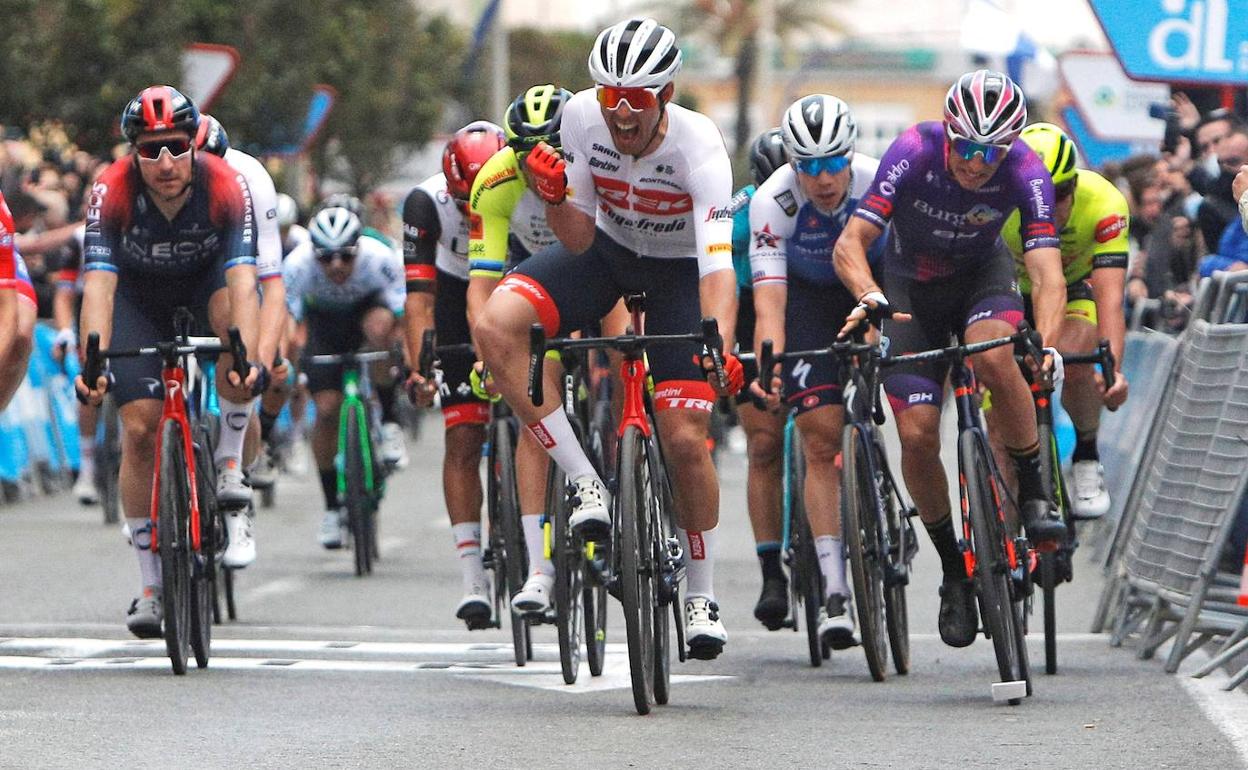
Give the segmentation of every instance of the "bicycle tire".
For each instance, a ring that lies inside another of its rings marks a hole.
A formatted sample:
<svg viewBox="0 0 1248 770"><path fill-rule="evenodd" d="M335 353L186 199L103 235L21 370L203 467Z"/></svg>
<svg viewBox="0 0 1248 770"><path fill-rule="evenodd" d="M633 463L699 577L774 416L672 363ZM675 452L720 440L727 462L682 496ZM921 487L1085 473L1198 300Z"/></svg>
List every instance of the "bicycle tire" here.
<svg viewBox="0 0 1248 770"><path fill-rule="evenodd" d="M1046 675L1053 675L1057 673L1056 587L1060 580L1058 565L1059 552L1042 550L1039 554L1039 581L1043 598L1043 623ZM1072 539L1073 528L1065 486L1062 476L1057 443L1051 427L1042 423L1038 428L1039 444L1045 449L1040 453L1041 476L1046 482L1046 492L1058 507L1060 514L1068 529L1068 538ZM1066 548L1068 543L1063 543L1058 548Z"/></svg>
<svg viewBox="0 0 1248 770"><path fill-rule="evenodd" d="M909 575L909 561L914 550L910 544L915 532L903 518L903 507L887 464L887 460L883 448L876 442L875 449L877 462L882 472L879 489L884 506L888 538L889 558L893 567L893 580L886 580L885 599L885 610L889 644L895 672L899 675L907 675L910 668L910 653L907 596L906 591Z"/></svg>
<svg viewBox="0 0 1248 770"><path fill-rule="evenodd" d="M797 588L797 600L803 607L810 663L814 667L820 667L825 658L823 646L818 629L820 611L823 605L823 580L804 502L805 462L799 433L794 429L787 473L790 479L790 546L793 552L792 581Z"/></svg>
<svg viewBox="0 0 1248 770"><path fill-rule="evenodd" d="M582 553L579 540L572 534L569 522L570 507L566 492L566 481L563 471L552 461L549 466L546 499L547 511L553 511L550 536L551 556L555 572L553 589L556 626L562 677L565 684L574 684L578 677L581 658L581 639L584 616L581 604L583 599Z"/></svg>
<svg viewBox="0 0 1248 770"><path fill-rule="evenodd" d="M624 612L631 685L635 708L640 715L648 714L654 701L654 674L655 652L653 648L652 575L643 562L646 558L649 509L647 499L649 483L643 436L639 428L629 425L621 441L619 461L619 504L617 514L621 519L620 536L620 599Z"/></svg>
<svg viewBox="0 0 1248 770"><path fill-rule="evenodd" d="M495 421L491 443L491 471L498 475L495 490L497 496L496 520L490 523L498 526L503 557L500 564L507 589L506 594L509 608L513 596L520 591L527 576L527 553L519 518L518 488L515 473L515 440L509 420L501 419ZM524 666L532 657L528 620L512 611L510 615L514 657L517 666Z"/></svg>
<svg viewBox="0 0 1248 770"><path fill-rule="evenodd" d="M344 407L347 411L344 420L346 430L345 453L343 468L345 497L344 501L348 517L348 528L351 534L355 573L358 578L370 573L369 545L366 519L368 502L363 461L362 437L359 428L359 418L356 412L357 406L349 405Z"/></svg>
<svg viewBox="0 0 1248 770"><path fill-rule="evenodd" d="M596 677L601 676L604 669L607 632L607 588L599 581L592 579L583 587L582 604L584 616L584 633L586 641L586 651L585 655L591 676Z"/></svg>
<svg viewBox="0 0 1248 770"><path fill-rule="evenodd" d="M195 433L194 455L195 461L197 499L199 508L200 542L199 552L193 554L193 606L191 628L191 643L197 666L202 669L207 667L210 656L213 619L213 598L218 540L222 531L219 527L214 475L206 432L202 426L196 426Z"/></svg>
<svg viewBox="0 0 1248 770"><path fill-rule="evenodd" d="M877 682L886 679L888 664L888 632L886 619L885 580L883 537L880 526L880 502L870 461L868 438L859 426L851 423L844 428L842 445L841 494L842 532L849 555L850 569L862 645L872 679Z"/></svg>
<svg viewBox="0 0 1248 770"><path fill-rule="evenodd" d="M99 409L99 419L103 424L99 442L95 452L95 463L96 486L100 496L105 524L117 524L120 520L119 478L120 462L120 440L117 408L113 396L107 396Z"/></svg>
<svg viewBox="0 0 1248 770"><path fill-rule="evenodd" d="M189 537L189 491L182 431L179 423L172 419L163 421L158 489L157 537L162 571L162 600L164 612L164 636L173 671L177 675L185 675L190 649L192 601L191 570L191 555Z"/></svg>
<svg viewBox="0 0 1248 770"><path fill-rule="evenodd" d="M678 583L673 583L670 596L666 595L668 590L664 585L665 580L674 580L675 576L670 574L667 558L667 542L669 537L675 537L673 517L674 502L658 446L653 436L646 442L647 475L650 482L650 490L645 499L652 506L647 524L647 536L643 543L649 542L651 575L659 576L658 580L651 579L652 634L654 651L654 676L653 687L655 704L667 705L670 699L671 653L671 624L673 617L680 618L679 614L668 611L669 604L676 608L681 606L680 587ZM683 633L679 635L683 654Z"/></svg>
<svg viewBox="0 0 1248 770"><path fill-rule="evenodd" d="M1054 552L1040 552L1039 557L1040 585L1042 590L1044 605L1044 630L1045 670L1047 675L1057 674L1056 625L1056 605L1057 563L1058 554Z"/></svg>
<svg viewBox="0 0 1248 770"><path fill-rule="evenodd" d="M999 497L994 491L995 482L991 478L991 467L983 437L975 431L963 431L959 437L960 476L971 526L973 551L975 558L975 580L985 631L992 641L1001 681L1027 681L1030 693L1025 644L1021 638L1021 620L1011 592L1011 579L1005 544L1006 535L1001 519ZM1011 698L1008 702L1016 706L1022 698Z"/></svg>

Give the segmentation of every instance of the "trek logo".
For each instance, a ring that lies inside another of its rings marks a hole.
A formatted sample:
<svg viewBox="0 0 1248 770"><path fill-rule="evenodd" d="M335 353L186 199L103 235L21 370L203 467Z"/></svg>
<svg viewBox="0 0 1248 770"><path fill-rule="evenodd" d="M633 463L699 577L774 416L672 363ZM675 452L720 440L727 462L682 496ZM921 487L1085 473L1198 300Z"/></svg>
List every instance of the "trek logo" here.
<svg viewBox="0 0 1248 770"><path fill-rule="evenodd" d="M607 205L620 210L632 210L638 213L659 216L676 216L690 213L693 209L691 196L685 192L678 193L634 187L627 182L593 174L597 194Z"/></svg>
<svg viewBox="0 0 1248 770"><path fill-rule="evenodd" d="M930 392L916 392L909 394L907 401L909 404L930 403L934 403L934 394Z"/></svg>
<svg viewBox="0 0 1248 770"><path fill-rule="evenodd" d="M706 550L703 536L701 532L688 531L687 535L689 543L690 559L695 560L705 560L706 556Z"/></svg>
<svg viewBox="0 0 1248 770"><path fill-rule="evenodd" d="M712 411L714 406L713 402L706 399L687 397L676 397L672 398L664 399L659 400L658 409L685 409L708 412Z"/></svg>
<svg viewBox="0 0 1248 770"><path fill-rule="evenodd" d="M538 422L527 426L538 442L547 450L551 449L557 444L542 424Z"/></svg>
<svg viewBox="0 0 1248 770"><path fill-rule="evenodd" d="M811 372L813 367L811 363L800 357L792 370L792 376L797 380L799 388L803 390L807 388L807 381L808 377Z"/></svg>

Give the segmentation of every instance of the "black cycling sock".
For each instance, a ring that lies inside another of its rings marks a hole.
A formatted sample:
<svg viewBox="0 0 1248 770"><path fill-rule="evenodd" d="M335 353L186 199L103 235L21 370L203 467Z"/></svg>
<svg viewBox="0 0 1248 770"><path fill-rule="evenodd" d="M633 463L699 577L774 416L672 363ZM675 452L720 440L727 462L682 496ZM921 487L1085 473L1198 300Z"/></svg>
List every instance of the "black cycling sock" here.
<svg viewBox="0 0 1248 770"><path fill-rule="evenodd" d="M262 408L259 408L259 418L261 433L261 438L263 442L268 442L272 433L275 423L278 418L278 414L271 414Z"/></svg>
<svg viewBox="0 0 1248 770"><path fill-rule="evenodd" d="M1099 461L1099 454L1097 444L1097 431L1086 433L1076 430L1076 443L1072 457L1072 462L1089 461Z"/></svg>
<svg viewBox="0 0 1248 770"><path fill-rule="evenodd" d="M777 542L774 547L770 544L759 546L757 553L764 580L773 579L786 580L781 565L781 551Z"/></svg>
<svg viewBox="0 0 1248 770"><path fill-rule="evenodd" d="M1020 501L1042 499L1046 497L1040 471L1040 445L1036 443L1029 447L1022 449L1009 448L1008 452L1016 466Z"/></svg>
<svg viewBox="0 0 1248 770"><path fill-rule="evenodd" d="M396 397L397 383L391 383L383 385L376 385L375 389L381 406L382 422L398 422L396 410Z"/></svg>
<svg viewBox="0 0 1248 770"><path fill-rule="evenodd" d="M966 578L966 570L963 557L954 528L951 515L947 515L944 519L935 523L923 522L941 560L943 575L947 578Z"/></svg>
<svg viewBox="0 0 1248 770"><path fill-rule="evenodd" d="M318 471L327 510L336 509L338 506L337 473L334 469Z"/></svg>

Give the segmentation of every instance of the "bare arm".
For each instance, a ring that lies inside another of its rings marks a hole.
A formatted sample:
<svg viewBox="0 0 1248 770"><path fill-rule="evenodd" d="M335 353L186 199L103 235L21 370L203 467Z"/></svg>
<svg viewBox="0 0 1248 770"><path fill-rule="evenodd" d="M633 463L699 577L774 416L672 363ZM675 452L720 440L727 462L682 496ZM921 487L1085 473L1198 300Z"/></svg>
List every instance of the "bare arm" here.
<svg viewBox="0 0 1248 770"><path fill-rule="evenodd" d="M867 254L869 249L882 234L884 230L860 217L851 217L834 246L833 256L834 268L842 283L854 298L860 298L868 292L881 290L873 277Z"/></svg>
<svg viewBox="0 0 1248 770"><path fill-rule="evenodd" d="M546 204L547 222L551 229L568 250L577 254L587 251L592 245L596 226L595 219L596 218L565 202L559 205Z"/></svg>
<svg viewBox="0 0 1248 770"><path fill-rule="evenodd" d="M469 280L467 291L467 314L470 332L474 345L474 349L479 349L476 343L475 330L475 324L492 292L499 282L497 278L482 276L472 276Z"/></svg>
<svg viewBox="0 0 1248 770"><path fill-rule="evenodd" d="M38 254L43 254L61 247L71 241L74 237L75 230L82 226L84 222L75 222L37 234L19 234L15 236L14 241L20 252L25 255Z"/></svg>
<svg viewBox="0 0 1248 770"><path fill-rule="evenodd" d="M257 360L267 366L272 366L278 355L278 348L283 331L286 327L287 310L285 284L280 276L262 282L263 296L260 307L259 320L260 327Z"/></svg>
<svg viewBox="0 0 1248 770"><path fill-rule="evenodd" d="M1066 300L1066 292L1060 250L1052 247L1027 250L1022 256L1032 284L1031 295L1036 326L1046 344L1051 344L1057 338L1064 315Z"/></svg>
<svg viewBox="0 0 1248 770"><path fill-rule="evenodd" d="M700 279L699 288L701 310L704 317L713 317L717 320L719 330L724 342L724 352L731 352L735 338L735 324L737 313L736 276L735 271L728 269L710 273Z"/></svg>
<svg viewBox="0 0 1248 770"><path fill-rule="evenodd" d="M1108 340L1115 360L1116 385L1103 395L1107 407L1115 408L1125 402L1128 390L1128 384L1121 372L1124 352L1126 325L1122 307L1125 278L1125 269L1117 268L1100 268L1092 270L1091 283L1097 309L1098 329L1101 338Z"/></svg>

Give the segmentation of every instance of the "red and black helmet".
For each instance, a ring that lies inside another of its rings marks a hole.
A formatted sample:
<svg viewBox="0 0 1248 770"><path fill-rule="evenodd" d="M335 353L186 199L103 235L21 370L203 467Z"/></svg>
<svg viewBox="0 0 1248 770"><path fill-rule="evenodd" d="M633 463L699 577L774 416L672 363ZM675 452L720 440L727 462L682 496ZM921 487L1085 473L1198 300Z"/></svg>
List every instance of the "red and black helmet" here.
<svg viewBox="0 0 1248 770"><path fill-rule="evenodd" d="M200 118L195 140L195 147L223 158L230 146L228 136L220 122L207 113L202 113Z"/></svg>
<svg viewBox="0 0 1248 770"><path fill-rule="evenodd" d="M157 85L146 88L126 105L121 117L121 132L129 142L134 143L139 135L146 133L174 130L184 131L192 140L196 135L200 118L198 109L190 99L175 88L165 85Z"/></svg>
<svg viewBox="0 0 1248 770"><path fill-rule="evenodd" d="M490 157L507 144L503 128L487 121L475 121L456 131L445 147L442 160L443 172L446 178L448 191L452 197L462 200L467 200L477 173Z"/></svg>

